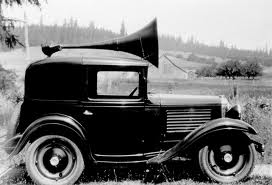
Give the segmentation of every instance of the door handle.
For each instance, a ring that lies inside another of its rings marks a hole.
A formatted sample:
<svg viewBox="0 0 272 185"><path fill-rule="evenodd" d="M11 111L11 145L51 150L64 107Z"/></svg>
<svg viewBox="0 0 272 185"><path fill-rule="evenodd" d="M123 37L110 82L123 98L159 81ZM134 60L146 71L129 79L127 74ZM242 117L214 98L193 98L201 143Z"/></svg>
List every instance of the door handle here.
<svg viewBox="0 0 272 185"><path fill-rule="evenodd" d="M83 113L83 114L88 116L93 115L93 113L87 110L86 109Z"/></svg>

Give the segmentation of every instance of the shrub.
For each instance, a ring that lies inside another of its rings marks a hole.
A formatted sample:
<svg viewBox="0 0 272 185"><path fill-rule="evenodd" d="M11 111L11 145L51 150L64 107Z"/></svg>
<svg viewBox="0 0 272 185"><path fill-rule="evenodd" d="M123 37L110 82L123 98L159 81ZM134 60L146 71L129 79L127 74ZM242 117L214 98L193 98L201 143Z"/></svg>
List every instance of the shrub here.
<svg viewBox="0 0 272 185"><path fill-rule="evenodd" d="M264 157L262 162L267 163L272 163L272 99L269 99L264 97L254 98L250 98L247 96L243 97L244 101L240 98L240 104L244 104L243 109L242 119L246 122L253 126L257 131L259 136L254 139L256 139L265 145L265 152Z"/></svg>
<svg viewBox="0 0 272 185"><path fill-rule="evenodd" d="M213 65L209 66L205 66L197 70L196 73L198 77L216 77L217 70L216 65Z"/></svg>
<svg viewBox="0 0 272 185"><path fill-rule="evenodd" d="M12 115L15 105L11 100L7 98L7 96L1 93L0 94L0 127L7 126L8 123Z"/></svg>
<svg viewBox="0 0 272 185"><path fill-rule="evenodd" d="M0 63L0 91L5 92L7 91L16 89L16 82L17 76L15 72L14 71L3 68L3 67Z"/></svg>
<svg viewBox="0 0 272 185"><path fill-rule="evenodd" d="M17 76L15 72L14 71L5 69L0 63L0 126L6 126L6 125L11 117L15 104L22 100L22 91L19 90L16 84Z"/></svg>

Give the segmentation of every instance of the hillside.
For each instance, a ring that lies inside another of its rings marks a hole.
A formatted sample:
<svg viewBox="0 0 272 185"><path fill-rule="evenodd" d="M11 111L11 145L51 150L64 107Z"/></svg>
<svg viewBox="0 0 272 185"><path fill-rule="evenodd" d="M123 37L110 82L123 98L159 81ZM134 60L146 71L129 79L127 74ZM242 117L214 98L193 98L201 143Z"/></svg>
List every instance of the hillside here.
<svg viewBox="0 0 272 185"><path fill-rule="evenodd" d="M192 53L187 52L175 51L170 51L160 50L159 54L160 58L159 63L159 70L151 66L149 71L149 75L150 79L187 79L189 74L187 76L184 76L184 72L196 71L198 69L211 64L210 60L212 59L213 62L218 64L226 60L219 57L210 56L197 54L193 54L199 60L193 61L189 61L188 58ZM26 56L24 49L18 49L12 50L8 52L0 52L0 63L4 68L15 70L19 77L23 78L25 70L29 63L42 59L46 57L41 51L41 47L37 46L38 47L30 47L30 59L27 61ZM64 50L53 55L62 56L97 56L116 56L133 57L137 57L127 53L122 52L118 52L106 50L82 50ZM264 78L268 79L272 78L272 67L264 66ZM164 56L165 54L167 57L166 59ZM194 76L190 78L196 78Z"/></svg>

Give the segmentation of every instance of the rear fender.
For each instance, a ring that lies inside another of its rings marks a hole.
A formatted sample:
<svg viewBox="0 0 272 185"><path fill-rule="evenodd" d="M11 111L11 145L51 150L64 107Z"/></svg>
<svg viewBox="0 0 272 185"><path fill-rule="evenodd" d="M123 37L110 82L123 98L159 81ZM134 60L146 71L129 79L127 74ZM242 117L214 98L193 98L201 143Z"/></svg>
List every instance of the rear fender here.
<svg viewBox="0 0 272 185"><path fill-rule="evenodd" d="M90 148L87 141L85 128L83 128L81 124L71 117L61 114L56 114L52 115L48 115L38 119L31 123L26 129L22 135L16 146L10 155L10 157L11 157L17 154L25 147L27 143L40 136L41 136L47 132L50 132L50 134L62 134L64 135L69 133L69 136L80 140L79 142L81 149L82 149L89 154L91 154L90 152Z"/></svg>
<svg viewBox="0 0 272 185"><path fill-rule="evenodd" d="M256 135L257 133L255 129L252 126L245 122L240 120L227 118L221 118L219 119L213 120L199 127L186 136L185 138L178 143L176 145L165 152L147 161L147 163L161 163L170 159L177 156L179 152L185 151L187 149L194 144L202 139L202 138L207 137L215 133L218 133L222 131L239 131Z"/></svg>

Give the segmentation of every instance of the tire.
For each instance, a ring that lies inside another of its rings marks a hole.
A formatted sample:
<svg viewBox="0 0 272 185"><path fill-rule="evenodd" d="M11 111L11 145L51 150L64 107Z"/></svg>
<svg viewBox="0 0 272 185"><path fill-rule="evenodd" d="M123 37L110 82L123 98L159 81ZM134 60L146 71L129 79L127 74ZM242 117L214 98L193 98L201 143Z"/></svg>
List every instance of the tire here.
<svg viewBox="0 0 272 185"><path fill-rule="evenodd" d="M78 146L74 142L67 138L62 136L56 135L47 135L39 138L32 143L29 147L26 152L26 168L28 173L31 178L36 184L43 185L67 185L74 184L80 176L84 168L84 162L83 157Z"/></svg>
<svg viewBox="0 0 272 185"><path fill-rule="evenodd" d="M250 144L246 142L239 143L237 139L237 141L226 141L221 143L208 145L203 147L199 152L198 160L200 169L205 176L214 181L225 183L229 183L242 180L246 178L252 171L254 167L256 157L256 153L255 149L254 144Z"/></svg>

